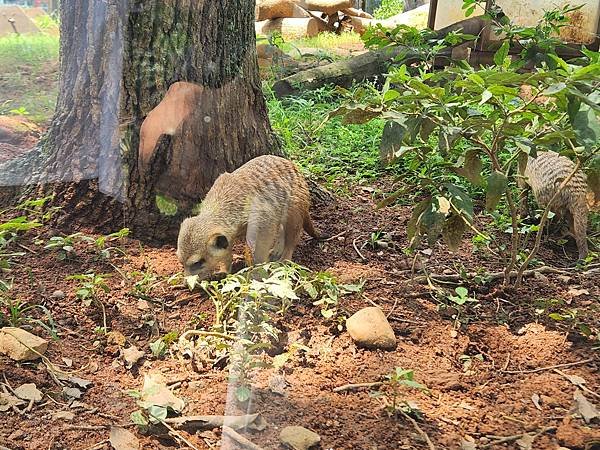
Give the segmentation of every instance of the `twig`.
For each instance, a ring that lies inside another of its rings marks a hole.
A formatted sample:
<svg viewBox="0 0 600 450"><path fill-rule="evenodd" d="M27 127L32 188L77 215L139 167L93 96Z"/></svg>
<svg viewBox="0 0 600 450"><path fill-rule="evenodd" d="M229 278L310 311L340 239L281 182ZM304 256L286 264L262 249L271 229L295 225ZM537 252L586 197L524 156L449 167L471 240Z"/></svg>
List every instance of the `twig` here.
<svg viewBox="0 0 600 450"><path fill-rule="evenodd" d="M528 433L523 433L515 435L499 438L487 444L481 446L480 449L494 448L498 445L505 443L512 442L516 441L524 437L533 434L530 432L526 432ZM552 431L556 430L556 427L546 427L541 429L532 436L536 437L542 434Z"/></svg>
<svg viewBox="0 0 600 450"><path fill-rule="evenodd" d="M201 330L189 330L187 331L181 335L180 339L187 339L189 335L190 336L206 336L217 337L229 340L234 340L237 338L234 336L232 336L221 333L216 332L212 332Z"/></svg>
<svg viewBox="0 0 600 450"><path fill-rule="evenodd" d="M163 420L159 419L162 424L169 430L169 434L177 440L184 442L187 446L193 450L201 450L189 441L172 427L167 423Z"/></svg>
<svg viewBox="0 0 600 450"><path fill-rule="evenodd" d="M245 448L252 450L263 450L263 448L255 444L243 436L241 435L231 428L227 426L223 426L222 429L223 434L227 436L235 441L240 445Z"/></svg>
<svg viewBox="0 0 600 450"><path fill-rule="evenodd" d="M582 384L577 384L573 383L568 375L556 368L552 370L554 371L554 372L560 375L573 384L582 390L591 395L597 398L600 398L600 394L597 393L591 390L584 385Z"/></svg>
<svg viewBox="0 0 600 450"><path fill-rule="evenodd" d="M99 450L103 448L104 448L105 444L107 444L110 442L109 439L106 439L90 447L88 447L84 450Z"/></svg>
<svg viewBox="0 0 600 450"><path fill-rule="evenodd" d="M555 369L587 364L595 360L592 358L587 359L571 363L567 363L550 366L543 367L534 369L522 370L501 370L502 373L511 374L518 374L535 373Z"/></svg>
<svg viewBox="0 0 600 450"><path fill-rule="evenodd" d="M413 281L420 283L426 282L430 279L437 282L456 282L476 277L477 276L481 276L490 281L501 279L505 277L505 272L496 272L485 274L473 272L465 275L456 274L442 275L432 274L428 276L421 276L413 278ZM538 268L527 270L523 273L523 276L531 276L537 273L539 273L573 274L567 271L548 266L542 266ZM518 275L518 271L511 271L509 275L510 279Z"/></svg>
<svg viewBox="0 0 600 450"><path fill-rule="evenodd" d="M356 244L357 237L353 241L353 247L356 252L363 261L367 261L367 260L357 247Z"/></svg>
<svg viewBox="0 0 600 450"><path fill-rule="evenodd" d="M348 391L363 388L369 388L378 387L384 384L382 383L384 382L372 382L370 383L364 383L348 384L337 387L333 389L333 392L337 392L336 393Z"/></svg>
<svg viewBox="0 0 600 450"><path fill-rule="evenodd" d="M508 368L510 362L511 354L510 352L509 352L505 363L501 370L503 372L505 372Z"/></svg>
<svg viewBox="0 0 600 450"><path fill-rule="evenodd" d="M328 242L336 239L346 234L347 232L347 230L345 230L337 234L326 238L320 239L316 238L312 238L311 240L315 240L321 242Z"/></svg>
<svg viewBox="0 0 600 450"><path fill-rule="evenodd" d="M38 252L22 244L17 242L17 246L18 246L23 249L33 254L37 255L38 253Z"/></svg>
<svg viewBox="0 0 600 450"><path fill-rule="evenodd" d="M416 421L406 413L400 409L398 411L408 420L410 421L415 429L427 444L430 450L435 450L435 447L429 437Z"/></svg>

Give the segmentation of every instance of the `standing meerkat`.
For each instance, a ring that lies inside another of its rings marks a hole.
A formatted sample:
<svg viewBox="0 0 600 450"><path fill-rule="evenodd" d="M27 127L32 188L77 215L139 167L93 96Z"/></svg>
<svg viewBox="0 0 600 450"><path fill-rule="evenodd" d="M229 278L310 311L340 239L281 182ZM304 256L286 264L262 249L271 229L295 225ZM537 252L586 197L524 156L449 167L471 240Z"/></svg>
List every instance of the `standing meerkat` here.
<svg viewBox="0 0 600 450"><path fill-rule="evenodd" d="M523 174L526 182L531 188L538 204L545 208L557 191L562 182L572 173L576 164L568 158L551 151L538 153L536 158L529 156ZM588 208L587 202L588 188L586 176L583 171L578 170L557 197L551 206L551 210L560 217L566 217L570 230L576 241L580 260L585 258L588 252L587 237L587 230Z"/></svg>
<svg viewBox="0 0 600 450"><path fill-rule="evenodd" d="M245 239L254 264L280 260L290 260L304 230L312 237L318 237L309 215L310 195L306 181L291 161L280 157L268 155L254 158L231 173L221 174L214 183L201 205L199 214L182 221L178 237L177 256L184 267L186 275L198 275L202 280L217 274L229 273L231 269L233 243Z"/></svg>

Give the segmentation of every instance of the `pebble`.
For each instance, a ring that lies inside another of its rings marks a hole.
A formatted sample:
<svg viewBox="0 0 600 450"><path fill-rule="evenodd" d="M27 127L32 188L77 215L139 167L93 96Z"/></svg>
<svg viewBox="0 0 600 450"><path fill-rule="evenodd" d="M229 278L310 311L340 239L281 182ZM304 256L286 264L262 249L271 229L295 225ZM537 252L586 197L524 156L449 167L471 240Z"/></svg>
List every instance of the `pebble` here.
<svg viewBox="0 0 600 450"><path fill-rule="evenodd" d="M65 294L63 291L59 290L56 290L51 294L51 298L57 299L61 299L65 298Z"/></svg>
<svg viewBox="0 0 600 450"><path fill-rule="evenodd" d="M353 340L358 346L366 348L376 348L389 350L395 349L397 342L394 332L383 312L379 307L368 307L359 311L345 321L348 332Z"/></svg>
<svg viewBox="0 0 600 450"><path fill-rule="evenodd" d="M19 328L9 327L0 328L0 354L4 354L16 361L31 361L37 359L46 352L48 345L48 341Z"/></svg>
<svg viewBox="0 0 600 450"><path fill-rule="evenodd" d="M307 450L319 444L321 439L320 436L312 431L300 426L289 426L282 429L280 433L280 441L285 445L294 450Z"/></svg>

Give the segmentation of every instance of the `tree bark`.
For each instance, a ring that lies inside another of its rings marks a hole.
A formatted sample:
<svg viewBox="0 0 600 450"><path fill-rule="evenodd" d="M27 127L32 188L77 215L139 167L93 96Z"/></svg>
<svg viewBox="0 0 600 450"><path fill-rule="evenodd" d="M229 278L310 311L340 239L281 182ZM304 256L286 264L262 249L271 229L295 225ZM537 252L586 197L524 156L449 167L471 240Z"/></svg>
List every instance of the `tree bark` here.
<svg viewBox="0 0 600 450"><path fill-rule="evenodd" d="M71 220L75 219L98 225L129 226L137 236L167 241L175 239L180 221L199 203L220 173L234 170L250 159L263 154L280 153L278 142L271 130L258 72L254 30L254 0L131 0L127 2L120 0L61 0L61 75L56 113L43 145L44 160L41 181L55 183L55 201L63 205Z"/></svg>

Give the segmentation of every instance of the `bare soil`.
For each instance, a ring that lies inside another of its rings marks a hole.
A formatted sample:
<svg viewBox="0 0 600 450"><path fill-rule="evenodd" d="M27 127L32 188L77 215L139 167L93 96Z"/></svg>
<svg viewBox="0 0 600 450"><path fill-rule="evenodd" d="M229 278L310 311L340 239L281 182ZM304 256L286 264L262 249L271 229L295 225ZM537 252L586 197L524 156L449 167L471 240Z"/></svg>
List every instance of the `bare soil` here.
<svg viewBox="0 0 600 450"><path fill-rule="evenodd" d="M121 245L126 255L115 255L108 261L98 259L92 245L79 244L76 258L63 262L36 240L54 236L59 232L45 227L25 234L14 249L26 253L7 276L13 279L17 299L47 307L57 324L60 339L49 344L48 361L65 371L93 382L78 403L69 405L44 363L16 363L0 355L1 382L13 388L34 382L46 397L22 415L11 411L0 413L0 445L14 450L61 449L108 449L109 426L120 424L138 435L144 449L187 448L164 432L143 436L131 425L130 414L138 408L127 390L141 388L144 372L159 371L173 384L175 394L186 401L185 415L259 412L269 425L262 431L244 433L247 438L266 449L279 449L279 430L288 425L304 426L320 434L322 449L430 449L422 436L427 435L436 449L458 449L464 439L484 448L528 449L517 437L496 445L494 439L537 432L532 449L598 449L600 426L597 419L588 425L573 412L576 387L550 366L575 363L561 373L583 377L589 390L600 393L598 343L571 329L572 322L556 322L547 316L556 309L540 312L539 300L562 299L566 308L578 310L578 319L596 331L600 326L600 289L597 276L586 276L574 270L528 278L520 291L503 287L500 280L484 285L466 284L478 301L459 310L434 296L426 285L411 281L410 262L401 251L407 244L405 229L412 208L400 205L377 210L370 191L355 187L349 197L315 208L313 216L319 229L336 238L325 242L304 241L295 252L295 261L314 270L330 269L342 283L365 281L364 293L342 298L341 307L349 314L376 303L385 311L399 341L396 350L387 352L357 348L347 333L326 321L308 299L301 299L278 325L287 332L281 351L298 341L311 349L305 355L291 359L281 372L286 382L284 395L275 394L269 386L276 369L259 370L254 377L252 402L245 407L228 404L228 369L196 367L175 354L153 359L147 345L167 332L189 330L213 317L213 303L204 295L169 286L165 280L181 269L171 246L156 248L128 238ZM332 389L346 384L382 381L395 367L415 370L415 379L429 388L427 392L403 388L400 399L416 403L422 414L416 426L402 416L389 416L367 388L337 393ZM100 296L108 328L125 336L127 342L147 352L142 366L127 369L121 362L119 345L94 330L103 325L103 311L96 302L86 308L75 295L78 283L65 277L86 272L109 273L110 292ZM502 269L498 259L466 242L456 255L437 243L430 256L425 244L418 253L421 267L432 273L457 273L464 268L492 272ZM178 431L197 448L237 448L216 429L194 434ZM150 270L159 277L147 301L133 296L130 273ZM547 264L565 268L576 251L572 245L564 250L548 244L539 257ZM377 229L392 233L392 244L383 250L362 245ZM74 413L73 421L54 417L60 410ZM49 339L43 328L33 326L32 332ZM585 394L591 402L600 403L592 394Z"/></svg>

